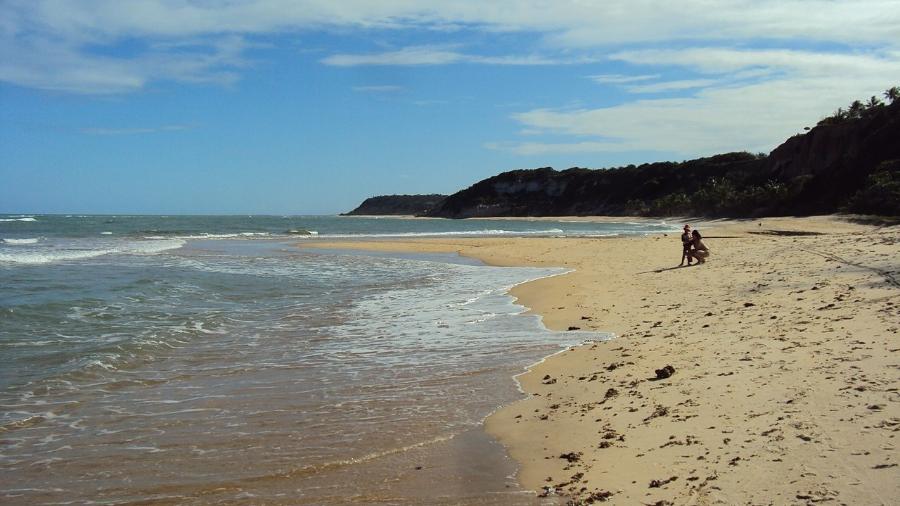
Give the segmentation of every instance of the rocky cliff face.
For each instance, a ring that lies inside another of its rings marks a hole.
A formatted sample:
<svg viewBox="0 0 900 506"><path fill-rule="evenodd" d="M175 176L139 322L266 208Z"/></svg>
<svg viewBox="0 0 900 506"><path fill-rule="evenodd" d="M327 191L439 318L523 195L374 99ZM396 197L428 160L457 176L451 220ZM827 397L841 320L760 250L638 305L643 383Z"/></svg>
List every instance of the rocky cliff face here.
<svg viewBox="0 0 900 506"><path fill-rule="evenodd" d="M675 192L687 195L695 191L706 181L714 177L730 175L743 181L755 181L762 165L760 157L746 153L730 153L678 163L666 162L597 170L574 168L562 171L546 168L506 172L482 181L449 197L428 214L432 216L455 218L501 216L625 215L646 214L648 204Z"/></svg>
<svg viewBox="0 0 900 506"><path fill-rule="evenodd" d="M794 211L803 213L833 212L862 187L867 177L883 162L900 159L900 100L893 104L872 110L861 118L816 127L804 135L792 137L772 151L767 160L765 170L771 173L771 177L798 187Z"/></svg>
<svg viewBox="0 0 900 506"><path fill-rule="evenodd" d="M434 194L430 195L391 195L371 197L365 200L359 207L343 215L423 215L441 203L446 197L445 195Z"/></svg>

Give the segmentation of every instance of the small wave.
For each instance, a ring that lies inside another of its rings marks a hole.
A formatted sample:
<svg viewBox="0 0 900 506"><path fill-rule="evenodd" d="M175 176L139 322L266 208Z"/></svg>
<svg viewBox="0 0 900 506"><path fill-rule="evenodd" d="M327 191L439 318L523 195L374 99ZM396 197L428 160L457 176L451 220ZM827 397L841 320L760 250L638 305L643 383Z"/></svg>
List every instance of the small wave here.
<svg viewBox="0 0 900 506"><path fill-rule="evenodd" d="M28 238L16 239L7 238L3 239L0 239L0 242L11 245L26 245L35 244L39 242L41 238Z"/></svg>
<svg viewBox="0 0 900 506"><path fill-rule="evenodd" d="M552 229L534 230L518 230L490 229L459 231L433 232L409 232L387 233L365 234L325 234L320 237L327 238L346 238L387 237L427 237L450 236L510 236L545 235L558 235L567 233L564 230L557 228Z"/></svg>
<svg viewBox="0 0 900 506"><path fill-rule="evenodd" d="M396 454L408 452L416 449L433 445L454 439L456 435L450 434L402 446L374 452L365 455L316 464L308 465L285 470L274 474L251 476L240 480L244 482L258 482L276 479L297 478L306 475L312 475L338 468L342 468L364 463Z"/></svg>
<svg viewBox="0 0 900 506"><path fill-rule="evenodd" d="M0 263L39 264L44 264L64 261L86 259L104 255L114 252L110 250L83 250L81 251L54 251L50 252L38 251L32 251L20 253L0 253Z"/></svg>
<svg viewBox="0 0 900 506"><path fill-rule="evenodd" d="M42 415L27 415L26 417L0 425L0 433L8 432L13 430L32 427L41 423L47 419L47 417Z"/></svg>
<svg viewBox="0 0 900 506"><path fill-rule="evenodd" d="M116 251L119 252L129 254L154 254L169 250L180 248L186 244L182 239L168 239L149 242L140 242L130 243L129 246L122 251Z"/></svg>
<svg viewBox="0 0 900 506"><path fill-rule="evenodd" d="M90 361L84 365L84 368L89 370L92 369L102 369L106 371L115 371L118 369L114 364L97 359Z"/></svg>
<svg viewBox="0 0 900 506"><path fill-rule="evenodd" d="M111 235L114 233L110 231L103 231L99 233L101 234L99 235Z"/></svg>
<svg viewBox="0 0 900 506"><path fill-rule="evenodd" d="M149 235L143 236L144 239L155 240L169 239L188 240L196 240L201 239L205 240L216 239L232 239L245 237L267 237L271 235L267 232L245 232L241 233L232 233L218 234L206 233L187 235ZM167 231L165 234L169 234Z"/></svg>
<svg viewBox="0 0 900 506"><path fill-rule="evenodd" d="M16 221L25 222L34 222L38 221L35 218L31 217L23 217L19 218L0 218L0 222L12 222Z"/></svg>
<svg viewBox="0 0 900 506"><path fill-rule="evenodd" d="M150 255L181 247L186 243L182 240L170 239L154 241L132 242L111 247L92 249L77 249L63 250L33 249L11 253L0 253L0 263L32 264L30 265L53 263L76 260L80 260L112 254Z"/></svg>

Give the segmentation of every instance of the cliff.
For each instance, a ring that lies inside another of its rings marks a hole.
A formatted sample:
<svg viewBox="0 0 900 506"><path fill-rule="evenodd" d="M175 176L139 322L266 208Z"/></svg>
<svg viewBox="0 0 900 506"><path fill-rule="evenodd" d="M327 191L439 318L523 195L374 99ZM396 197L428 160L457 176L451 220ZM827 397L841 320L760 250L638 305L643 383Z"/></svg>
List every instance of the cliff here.
<svg viewBox="0 0 900 506"><path fill-rule="evenodd" d="M685 202L678 202L679 207L688 204L686 195L698 192L704 183L718 176L729 176L746 183L755 182L763 164L759 157L746 153L731 153L678 163L663 162L601 170L574 168L562 171L546 168L506 172L482 181L447 198L427 215L456 218L499 216L627 215L652 214L663 211L650 206L672 194L683 194Z"/></svg>
<svg viewBox="0 0 900 506"><path fill-rule="evenodd" d="M355 209L343 215L421 215L436 207L447 196L443 195L433 194L431 195L389 195L372 197L367 199Z"/></svg>
<svg viewBox="0 0 900 506"><path fill-rule="evenodd" d="M796 198L788 210L798 214L807 214L832 212L846 205L854 206L853 195L866 187L868 178L883 164L887 168L891 161L900 160L900 101L895 101L892 105L869 109L861 118L840 120L836 122L824 122L804 135L794 136L773 150L768 157L765 169L775 179L789 183L797 189Z"/></svg>
<svg viewBox="0 0 900 506"><path fill-rule="evenodd" d="M646 215L650 216L683 215L737 217L825 214L844 210L867 214L900 215L900 100L895 99L891 105L853 103L849 114L841 109L806 133L792 137L768 154L730 153L680 162L661 162L604 169L571 168L560 172L550 167L509 171L486 179L450 196L386 196L369 198L349 214L411 214L445 218L592 215Z"/></svg>

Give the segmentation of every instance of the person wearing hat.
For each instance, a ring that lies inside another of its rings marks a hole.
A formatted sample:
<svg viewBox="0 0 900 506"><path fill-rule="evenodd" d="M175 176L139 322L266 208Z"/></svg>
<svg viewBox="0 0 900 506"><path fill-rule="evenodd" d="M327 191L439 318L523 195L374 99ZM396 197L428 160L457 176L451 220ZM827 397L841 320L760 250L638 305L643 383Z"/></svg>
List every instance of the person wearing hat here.
<svg viewBox="0 0 900 506"><path fill-rule="evenodd" d="M691 227L689 224L685 224L683 228L683 234L681 235L681 239L683 247L683 252L680 265L678 266L683 266L687 259L687 265L692 265L691 247L692 243Z"/></svg>

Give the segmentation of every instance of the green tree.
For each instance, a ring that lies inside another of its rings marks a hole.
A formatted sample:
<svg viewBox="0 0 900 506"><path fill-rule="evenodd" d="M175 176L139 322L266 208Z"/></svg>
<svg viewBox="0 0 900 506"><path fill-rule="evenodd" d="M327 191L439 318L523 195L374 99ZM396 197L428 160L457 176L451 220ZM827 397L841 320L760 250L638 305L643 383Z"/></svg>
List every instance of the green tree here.
<svg viewBox="0 0 900 506"><path fill-rule="evenodd" d="M884 92L884 96L892 105L900 96L900 87L894 86Z"/></svg>
<svg viewBox="0 0 900 506"><path fill-rule="evenodd" d="M876 96L872 95L865 105L869 109L873 109L883 105L882 101Z"/></svg>
<svg viewBox="0 0 900 506"><path fill-rule="evenodd" d="M817 124L817 126L838 124L846 120L848 116L846 111L842 108L838 108L832 115L822 119Z"/></svg>
<svg viewBox="0 0 900 506"><path fill-rule="evenodd" d="M859 100L855 100L848 108L848 114L850 118L854 119L861 118L862 114L865 109L865 105Z"/></svg>
<svg viewBox="0 0 900 506"><path fill-rule="evenodd" d="M881 163L875 171L869 175L862 189L858 191L850 201L850 209L856 212L867 214L873 214L885 216L900 216L900 160L889 160Z"/></svg>

